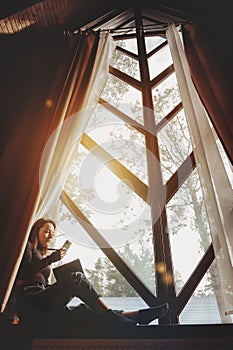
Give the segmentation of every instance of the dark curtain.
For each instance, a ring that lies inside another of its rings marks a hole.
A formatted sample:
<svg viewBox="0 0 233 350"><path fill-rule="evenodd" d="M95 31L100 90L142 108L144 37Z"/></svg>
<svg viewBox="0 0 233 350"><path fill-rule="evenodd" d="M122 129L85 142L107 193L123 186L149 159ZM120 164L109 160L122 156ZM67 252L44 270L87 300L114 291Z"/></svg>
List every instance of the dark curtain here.
<svg viewBox="0 0 233 350"><path fill-rule="evenodd" d="M233 163L233 74L232 65L233 59L232 54L233 50L232 31L232 19L228 20L226 16L222 19L220 17L206 21L196 20L190 24L183 25L183 32L184 46L192 77L194 83L219 137L231 162Z"/></svg>
<svg viewBox="0 0 233 350"><path fill-rule="evenodd" d="M13 284L28 236L29 226L39 200L38 196L39 190L39 168L42 152L50 135L62 121L61 112L67 100L67 96L70 92L70 84L72 80L75 68L78 67L78 72L75 83L76 89L71 91L73 95L65 119L81 108L94 62L100 34L92 32L66 36L56 31L48 32L38 34L34 33L24 33L0 39L0 70L1 80L0 111L1 115L0 142L1 161L0 165L1 177L0 187L1 207L0 225L1 229L0 240L0 255L1 259L0 270L0 290L1 312L3 311Z"/></svg>

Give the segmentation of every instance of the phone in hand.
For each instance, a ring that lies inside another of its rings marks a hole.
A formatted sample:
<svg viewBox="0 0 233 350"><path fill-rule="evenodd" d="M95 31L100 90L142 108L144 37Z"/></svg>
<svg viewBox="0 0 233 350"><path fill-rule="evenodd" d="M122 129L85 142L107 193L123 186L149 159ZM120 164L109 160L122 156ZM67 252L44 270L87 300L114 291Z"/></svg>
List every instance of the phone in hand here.
<svg viewBox="0 0 233 350"><path fill-rule="evenodd" d="M61 249L63 249L68 250L72 243L68 240L66 240Z"/></svg>

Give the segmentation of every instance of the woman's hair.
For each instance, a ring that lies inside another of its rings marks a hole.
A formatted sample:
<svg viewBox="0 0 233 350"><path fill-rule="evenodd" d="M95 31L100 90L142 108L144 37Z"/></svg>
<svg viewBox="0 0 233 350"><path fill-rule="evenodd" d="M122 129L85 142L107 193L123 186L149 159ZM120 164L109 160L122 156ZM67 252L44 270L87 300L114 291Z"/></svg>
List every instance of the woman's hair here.
<svg viewBox="0 0 233 350"><path fill-rule="evenodd" d="M38 233L41 227L46 223L51 223L54 227L54 231L56 228L56 224L53 220L44 218L39 218L32 226L29 235L29 240L33 245L34 247L38 249L44 254L46 253L46 249L45 248L40 246L38 239Z"/></svg>

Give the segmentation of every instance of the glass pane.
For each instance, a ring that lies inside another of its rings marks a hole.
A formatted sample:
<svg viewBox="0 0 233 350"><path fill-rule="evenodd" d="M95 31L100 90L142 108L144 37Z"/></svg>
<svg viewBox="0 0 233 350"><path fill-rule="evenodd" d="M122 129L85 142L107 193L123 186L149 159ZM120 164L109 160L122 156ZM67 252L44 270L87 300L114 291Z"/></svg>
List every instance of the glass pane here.
<svg viewBox="0 0 233 350"><path fill-rule="evenodd" d="M93 268L86 270L86 274L89 279L104 298L110 303L113 308L122 309L124 310L128 308L125 302L132 300L131 298L133 298L134 303L141 303L142 301L140 297L127 281L121 274L114 266L108 258L102 253L100 257L95 261Z"/></svg>
<svg viewBox="0 0 233 350"><path fill-rule="evenodd" d="M95 156L89 152L85 151L84 147L80 146L79 156L73 163L72 168L66 182L64 189L72 199L98 230L102 230L102 232L111 244L118 247L130 242L137 240L143 232L140 231L139 228L146 215L146 221L148 214L148 206L140 197L135 194L133 190L124 183L116 176L99 160Z"/></svg>
<svg viewBox="0 0 233 350"><path fill-rule="evenodd" d="M141 92L131 86L123 81L117 78L110 74L107 82L103 91L101 97L119 109L119 110L138 122L143 124L143 118L142 99Z"/></svg>
<svg viewBox="0 0 233 350"><path fill-rule="evenodd" d="M92 188L91 185L89 188L85 188L85 192L80 186L80 182L79 175L81 168L82 170L83 163L87 157L89 153L84 147L80 144L77 151L77 154L73 161L70 172L64 185L64 189L67 193L75 202L78 207L83 210L86 216L89 217L90 213L87 211L85 212L83 205L87 199L94 198L95 196L95 192Z"/></svg>
<svg viewBox="0 0 233 350"><path fill-rule="evenodd" d="M157 123L163 119L167 114L181 102L181 99L177 81L175 73L173 73L165 80L155 88L152 91L153 102L155 114L155 118L156 122Z"/></svg>
<svg viewBox="0 0 233 350"><path fill-rule="evenodd" d="M150 209L148 205L143 216L138 223L138 228L135 227L135 236L138 238L130 243L128 243L116 251L131 269L139 278L150 291L154 294L156 293L155 286L154 256L153 255L152 232L151 226Z"/></svg>
<svg viewBox="0 0 233 350"><path fill-rule="evenodd" d="M81 174L80 179L82 192L91 186L94 196L86 200L83 204L84 209L89 213L90 220L96 228L100 231L112 246L118 247L138 239L138 237L142 232L137 228L145 218L147 211L146 203L139 197L127 186L121 181L105 167L93 174L93 179L85 179Z"/></svg>
<svg viewBox="0 0 233 350"><path fill-rule="evenodd" d="M75 161L66 183L65 189L75 203L87 217L110 245L119 252L122 257L138 276L142 278L149 288L154 290L153 253L150 206L145 203L134 191L121 181L111 172L96 158L89 153L85 152L80 145L80 151L81 159ZM82 235L83 245L88 244L93 248L93 245L86 235ZM74 231L73 239L78 239L77 234L82 231L77 228ZM67 232L73 233L72 228L70 226Z"/></svg>
<svg viewBox="0 0 233 350"><path fill-rule="evenodd" d="M113 265L108 258L103 255L103 256L97 259L93 268L88 270L87 272L90 278L101 293L105 297L139 297L135 290L131 287L127 281ZM119 251L119 249L117 252L121 257L133 271L137 276L146 286L152 290L156 289L155 288L153 268L153 259L151 256L151 243L150 245L150 249L147 250L147 247L143 241L141 245L140 243L128 245L127 245ZM143 244L143 251L142 249L142 245Z"/></svg>
<svg viewBox="0 0 233 350"><path fill-rule="evenodd" d="M164 70L170 66L173 63L170 51L168 45L167 45L163 47L157 52L148 59L148 61L150 77L151 80L158 75Z"/></svg>
<svg viewBox="0 0 233 350"><path fill-rule="evenodd" d="M197 170L194 170L192 174L181 187L169 202L167 205L167 210L168 228L171 248L173 265L175 273L176 292L178 293L193 271L209 246L211 241L208 221L204 203L202 190Z"/></svg>
<svg viewBox="0 0 233 350"><path fill-rule="evenodd" d="M102 105L98 105L93 114L87 126L86 133L97 143L142 181L148 183L147 165L146 152L145 139L144 135L126 124L109 111Z"/></svg>
<svg viewBox="0 0 233 350"><path fill-rule="evenodd" d="M64 243L67 238L73 243L62 260L63 263L70 261L79 257L83 263L83 267L88 268L93 267L93 260L97 259L100 256L98 251L99 249L95 243L76 219L69 211L63 203L61 205L59 215L58 225L56 239L56 247L60 247ZM76 202L78 205L79 203L77 200ZM88 216L87 212L85 216Z"/></svg>
<svg viewBox="0 0 233 350"><path fill-rule="evenodd" d="M103 297L103 300L113 309L128 311L133 311L145 308L149 307L148 306L141 297L137 296L139 297ZM152 322L151 324L158 324L158 323L157 319L156 322Z"/></svg>
<svg viewBox="0 0 233 350"><path fill-rule="evenodd" d="M115 249L117 249L120 255L127 263L132 270L147 284L148 288L153 288L154 275L153 270L153 249L152 243L150 207L131 190L126 188L121 188L121 182L118 182L117 186L105 187L105 197L100 198L100 193L95 202L93 200L86 203L84 203L84 209L89 212L91 211L89 219L109 244ZM115 199L112 194L108 199L106 193L110 194L114 188L120 189L118 195L115 189ZM107 179L102 176L103 181L106 183ZM147 267L145 271L145 266Z"/></svg>
<svg viewBox="0 0 233 350"><path fill-rule="evenodd" d="M139 65L138 61L115 49L112 57L111 60L111 65L121 71L134 78L138 80L140 80L140 76Z"/></svg>
<svg viewBox="0 0 233 350"><path fill-rule="evenodd" d="M232 322L232 316L224 316L223 301L221 295L222 294L220 284L219 278L219 274L216 263L214 261L210 268L207 272L195 291L193 295L185 307L180 315L179 319L181 324L212 324L221 323Z"/></svg>
<svg viewBox="0 0 233 350"><path fill-rule="evenodd" d="M137 42L136 38L132 38L134 39L129 39L125 40L115 41L115 43L116 45L121 47L133 53L138 54Z"/></svg>
<svg viewBox="0 0 233 350"><path fill-rule="evenodd" d="M165 39L159 36L154 36L156 37L145 37L146 52L149 53L154 49L156 48L160 45L165 41Z"/></svg>
<svg viewBox="0 0 233 350"><path fill-rule="evenodd" d="M169 121L166 125L158 134L158 138L159 148L161 163L161 167L163 179L163 183L165 184L183 162L187 158L190 153L192 149L188 127L185 115L182 109L173 119Z"/></svg>
<svg viewBox="0 0 233 350"><path fill-rule="evenodd" d="M68 251L66 256L62 260L62 264L73 260L79 258L81 261L85 274L99 292L102 294L103 298L111 308L121 310L123 309L127 311L140 309L141 308L146 307L146 304L134 290L104 254L100 248L96 246L96 245L78 222L62 203L61 203L55 246L60 247L67 238L72 241L72 244ZM81 302L79 298L74 298L69 304L70 307L75 306Z"/></svg>

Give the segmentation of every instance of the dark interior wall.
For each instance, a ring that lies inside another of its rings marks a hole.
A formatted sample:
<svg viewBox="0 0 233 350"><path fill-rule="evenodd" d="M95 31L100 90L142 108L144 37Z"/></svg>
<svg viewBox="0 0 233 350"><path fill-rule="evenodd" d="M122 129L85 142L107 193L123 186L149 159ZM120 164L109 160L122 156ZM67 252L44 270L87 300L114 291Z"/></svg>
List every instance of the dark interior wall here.
<svg viewBox="0 0 233 350"><path fill-rule="evenodd" d="M218 17L223 15L224 16L233 10L233 2L229 0L223 0L225 1L217 0L172 0L110 0L112 1L104 0L77 0L75 5L76 9L75 13L73 14L77 21L77 23L81 22L85 23L98 17L107 12L115 9L126 8L137 5L147 7L164 6L168 8L176 9L182 12L186 12L195 16L204 15L202 16L212 15ZM42 0L1 0L0 5L0 18L6 17L16 12L38 3L43 2ZM63 3L68 9L70 0L64 0Z"/></svg>

